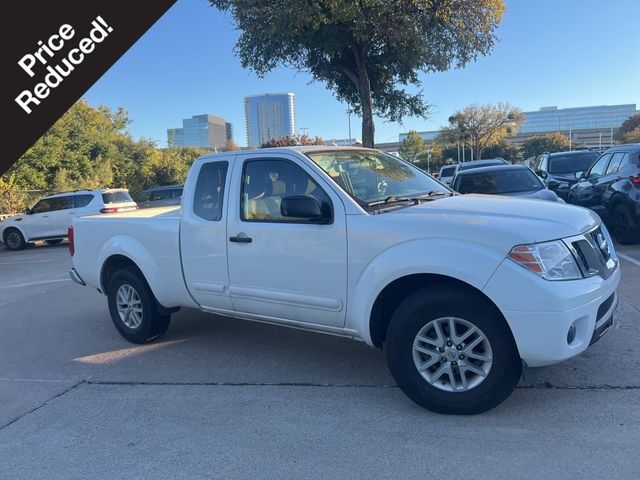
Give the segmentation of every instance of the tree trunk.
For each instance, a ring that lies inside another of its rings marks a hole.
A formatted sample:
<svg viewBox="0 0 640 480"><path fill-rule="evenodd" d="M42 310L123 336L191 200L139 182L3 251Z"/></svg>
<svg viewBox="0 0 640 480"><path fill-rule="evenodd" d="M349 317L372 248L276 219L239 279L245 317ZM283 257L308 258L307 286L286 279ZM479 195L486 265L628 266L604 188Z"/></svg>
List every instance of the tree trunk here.
<svg viewBox="0 0 640 480"><path fill-rule="evenodd" d="M359 75L359 89L362 114L362 143L364 147L370 148L374 148L374 140L375 130L373 118L372 101L370 83L368 73L365 68L359 68L358 77Z"/></svg>

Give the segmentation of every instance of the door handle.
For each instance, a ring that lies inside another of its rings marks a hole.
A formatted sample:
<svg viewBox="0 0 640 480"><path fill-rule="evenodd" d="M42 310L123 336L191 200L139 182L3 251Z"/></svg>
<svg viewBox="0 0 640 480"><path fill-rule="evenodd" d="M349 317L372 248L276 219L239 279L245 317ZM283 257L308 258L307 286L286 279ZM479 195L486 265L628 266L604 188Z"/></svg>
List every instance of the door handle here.
<svg viewBox="0 0 640 480"><path fill-rule="evenodd" d="M238 243L250 243L252 242L252 238L247 236L244 234L240 234L236 236L229 237L229 241L231 242Z"/></svg>
<svg viewBox="0 0 640 480"><path fill-rule="evenodd" d="M74 212L68 212L68 215L73 215L76 213Z"/></svg>
<svg viewBox="0 0 640 480"><path fill-rule="evenodd" d="M48 215L43 215L42 218L48 218Z"/></svg>

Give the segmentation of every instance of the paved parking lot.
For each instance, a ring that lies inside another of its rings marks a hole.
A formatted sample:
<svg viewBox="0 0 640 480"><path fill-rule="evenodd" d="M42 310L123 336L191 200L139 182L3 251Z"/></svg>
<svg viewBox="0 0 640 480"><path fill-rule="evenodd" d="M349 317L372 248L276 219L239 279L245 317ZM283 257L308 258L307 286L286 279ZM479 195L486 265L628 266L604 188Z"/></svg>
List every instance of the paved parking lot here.
<svg viewBox="0 0 640 480"><path fill-rule="evenodd" d="M188 309L174 315L169 333L159 342L139 347L124 342L110 322L104 296L69 282L67 275L70 259L66 247L37 246L16 253L0 249L0 478L253 478L401 477L410 478L640 478L640 361L638 341L640 330L640 247L621 247L623 276L619 326L578 359L544 370L534 384L522 384L504 404L485 414L472 417L442 416L415 407L393 384L381 352L346 339L210 316Z"/></svg>

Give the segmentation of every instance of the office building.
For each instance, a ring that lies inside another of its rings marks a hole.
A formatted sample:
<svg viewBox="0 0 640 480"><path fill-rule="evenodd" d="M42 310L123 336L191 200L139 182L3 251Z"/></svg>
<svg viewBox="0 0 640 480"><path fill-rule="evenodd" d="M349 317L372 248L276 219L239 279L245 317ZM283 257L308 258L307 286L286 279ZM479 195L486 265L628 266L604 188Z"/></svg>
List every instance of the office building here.
<svg viewBox="0 0 640 480"><path fill-rule="evenodd" d="M192 146L204 148L224 148L231 137L232 139L232 128L231 124L216 116L205 114L194 116L190 118L182 120L183 128L173 128L167 130L167 135L168 145L173 146Z"/></svg>
<svg viewBox="0 0 640 480"><path fill-rule="evenodd" d="M244 98L245 118L247 130L247 143L249 147L258 147L273 138L277 139L281 137L295 135L295 96L293 93L268 94L248 96Z"/></svg>
<svg viewBox="0 0 640 480"><path fill-rule="evenodd" d="M614 136L617 130L627 118L640 113L636 108L636 104L593 106L560 109L555 106L541 108L537 111L523 112L524 120L517 134L507 139L519 145L529 137L557 132L562 133L570 139L573 148L605 148L615 144ZM439 131L425 131L419 133L425 141L430 142L437 138ZM398 136L401 143L406 138L408 133L402 133Z"/></svg>

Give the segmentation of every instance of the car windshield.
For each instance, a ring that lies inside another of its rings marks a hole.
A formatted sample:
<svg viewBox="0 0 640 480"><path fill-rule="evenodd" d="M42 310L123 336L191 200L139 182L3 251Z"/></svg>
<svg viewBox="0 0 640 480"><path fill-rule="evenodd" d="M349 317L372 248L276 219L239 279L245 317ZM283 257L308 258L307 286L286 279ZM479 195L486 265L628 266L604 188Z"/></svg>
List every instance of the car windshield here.
<svg viewBox="0 0 640 480"><path fill-rule="evenodd" d="M371 210L374 205L387 204L395 204L420 197L429 197L436 198L438 193L445 194L450 194L451 190L408 162L383 152L367 150L344 150L334 151L307 152L306 155L321 168L348 194L366 209Z"/></svg>
<svg viewBox="0 0 640 480"><path fill-rule="evenodd" d="M524 169L517 169L499 170L488 172L482 172L459 175L457 183L457 191L461 193L504 194L535 191L545 188L541 181L531 170L522 168Z"/></svg>
<svg viewBox="0 0 640 480"><path fill-rule="evenodd" d="M455 166L451 166L449 167L445 167L442 169L441 176L444 177L450 177L454 175L456 167Z"/></svg>
<svg viewBox="0 0 640 480"><path fill-rule="evenodd" d="M582 172L588 170L598 157L599 153L590 151L588 152L568 154L550 155L549 160L548 173L552 174L573 173Z"/></svg>
<svg viewBox="0 0 640 480"><path fill-rule="evenodd" d="M127 191L110 191L102 193L102 198L105 204L124 203L133 202L133 200Z"/></svg>

